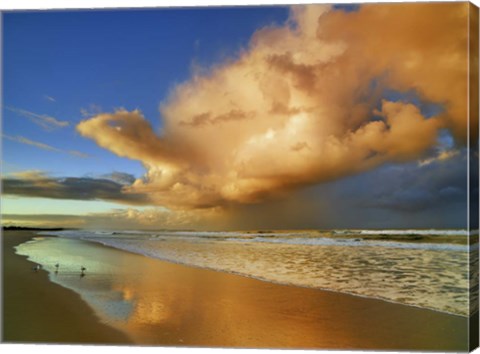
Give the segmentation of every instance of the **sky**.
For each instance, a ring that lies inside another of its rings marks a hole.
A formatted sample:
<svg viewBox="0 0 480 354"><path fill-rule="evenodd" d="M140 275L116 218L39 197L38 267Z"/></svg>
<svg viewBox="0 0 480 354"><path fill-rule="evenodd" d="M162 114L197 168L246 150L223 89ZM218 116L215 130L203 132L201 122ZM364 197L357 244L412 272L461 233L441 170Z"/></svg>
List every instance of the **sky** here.
<svg viewBox="0 0 480 354"><path fill-rule="evenodd" d="M117 229L216 229L399 228L466 228L469 192L478 192L478 187L468 189L469 161L478 162L478 121L468 121L468 5L464 3L396 4L221 7L82 11L7 11L2 13L3 68L2 125L2 222L7 225Z"/></svg>

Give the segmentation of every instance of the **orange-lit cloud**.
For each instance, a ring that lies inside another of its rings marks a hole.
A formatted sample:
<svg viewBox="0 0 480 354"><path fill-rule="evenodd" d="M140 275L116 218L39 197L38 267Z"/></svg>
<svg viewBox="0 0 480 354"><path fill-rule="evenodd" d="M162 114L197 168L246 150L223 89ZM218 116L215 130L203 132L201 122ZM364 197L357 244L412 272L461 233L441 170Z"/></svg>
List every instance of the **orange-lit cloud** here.
<svg viewBox="0 0 480 354"><path fill-rule="evenodd" d="M283 195L294 189L307 185L325 182L372 169L386 162L401 162L421 159L436 144L439 129L450 129L459 144L465 143L467 131L467 29L468 3L424 4L382 4L362 5L357 12L335 11L324 5L294 6L288 23L281 27L264 28L255 33L248 48L236 58L214 66L208 72L196 71L190 80L174 88L169 98L160 105L164 131L157 135L140 111L103 113L82 121L77 128L81 135L93 139L99 145L120 156L141 161L147 170L144 176L122 190L126 193L147 194L153 203L176 209L201 209L238 204L256 203ZM436 103L444 107L444 111L427 119L413 103L389 101L384 95L385 90L415 91L421 100Z"/></svg>

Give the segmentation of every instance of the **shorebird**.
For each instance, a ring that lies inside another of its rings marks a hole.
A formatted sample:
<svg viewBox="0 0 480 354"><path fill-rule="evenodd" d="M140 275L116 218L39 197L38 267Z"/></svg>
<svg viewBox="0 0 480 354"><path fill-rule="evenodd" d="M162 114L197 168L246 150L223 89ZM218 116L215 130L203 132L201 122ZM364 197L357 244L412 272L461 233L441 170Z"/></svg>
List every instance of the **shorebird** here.
<svg viewBox="0 0 480 354"><path fill-rule="evenodd" d="M36 273L41 267L41 266L37 264L38 265L36 265L32 268Z"/></svg>
<svg viewBox="0 0 480 354"><path fill-rule="evenodd" d="M56 264L55 265L55 269L56 267L55 273L58 273L59 265L59 263L58 263Z"/></svg>
<svg viewBox="0 0 480 354"><path fill-rule="evenodd" d="M85 274L86 268L82 266L81 269L81 276L84 276Z"/></svg>

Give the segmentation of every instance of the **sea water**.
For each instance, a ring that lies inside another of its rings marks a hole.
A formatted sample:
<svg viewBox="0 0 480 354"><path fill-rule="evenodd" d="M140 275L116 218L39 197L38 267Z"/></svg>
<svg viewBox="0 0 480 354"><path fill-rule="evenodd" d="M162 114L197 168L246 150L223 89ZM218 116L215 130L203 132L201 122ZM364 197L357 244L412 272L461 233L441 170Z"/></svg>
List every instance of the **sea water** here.
<svg viewBox="0 0 480 354"><path fill-rule="evenodd" d="M66 241L80 240L98 243L118 249L166 261L242 275L270 282L322 289L384 300L458 315L467 316L479 309L469 306L469 296L478 296L478 291L471 295L468 290L472 287L469 266L478 268L478 243L469 245L467 230L341 230L269 231L207 232L185 231L112 231L66 230L44 234L58 236ZM54 270L51 263L61 255L61 244L49 253L39 252L36 244L49 241L40 237L30 242L17 246L17 253L25 255L34 261L44 265L52 274ZM102 263L95 267L106 272L118 265L113 265L107 260L97 259L92 255L93 262ZM71 258L71 264L62 265L65 269L79 272L73 265L79 263ZM57 282L62 283L62 278L57 278ZM472 305L478 302L471 298Z"/></svg>

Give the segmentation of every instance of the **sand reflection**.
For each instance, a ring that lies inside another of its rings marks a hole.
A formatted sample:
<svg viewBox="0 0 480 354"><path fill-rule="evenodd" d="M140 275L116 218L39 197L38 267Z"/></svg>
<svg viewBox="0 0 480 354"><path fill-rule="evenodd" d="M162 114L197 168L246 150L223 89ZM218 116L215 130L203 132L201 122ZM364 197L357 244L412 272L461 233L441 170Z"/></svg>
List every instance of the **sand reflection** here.
<svg viewBox="0 0 480 354"><path fill-rule="evenodd" d="M26 244L19 248L19 252L25 254L51 272L51 279L79 293L95 310L102 321L126 333L135 342L141 344L238 347L305 348L392 348L447 348L450 344L455 347L466 338L459 338L467 331L457 330L467 322L462 318L384 302L311 289L277 285L253 279L173 264L87 242L56 238L46 238L34 243ZM432 329L432 321L438 317L442 322L442 327ZM86 276L79 277L79 263L87 268ZM59 273L54 275L54 266L60 259L62 264Z"/></svg>

